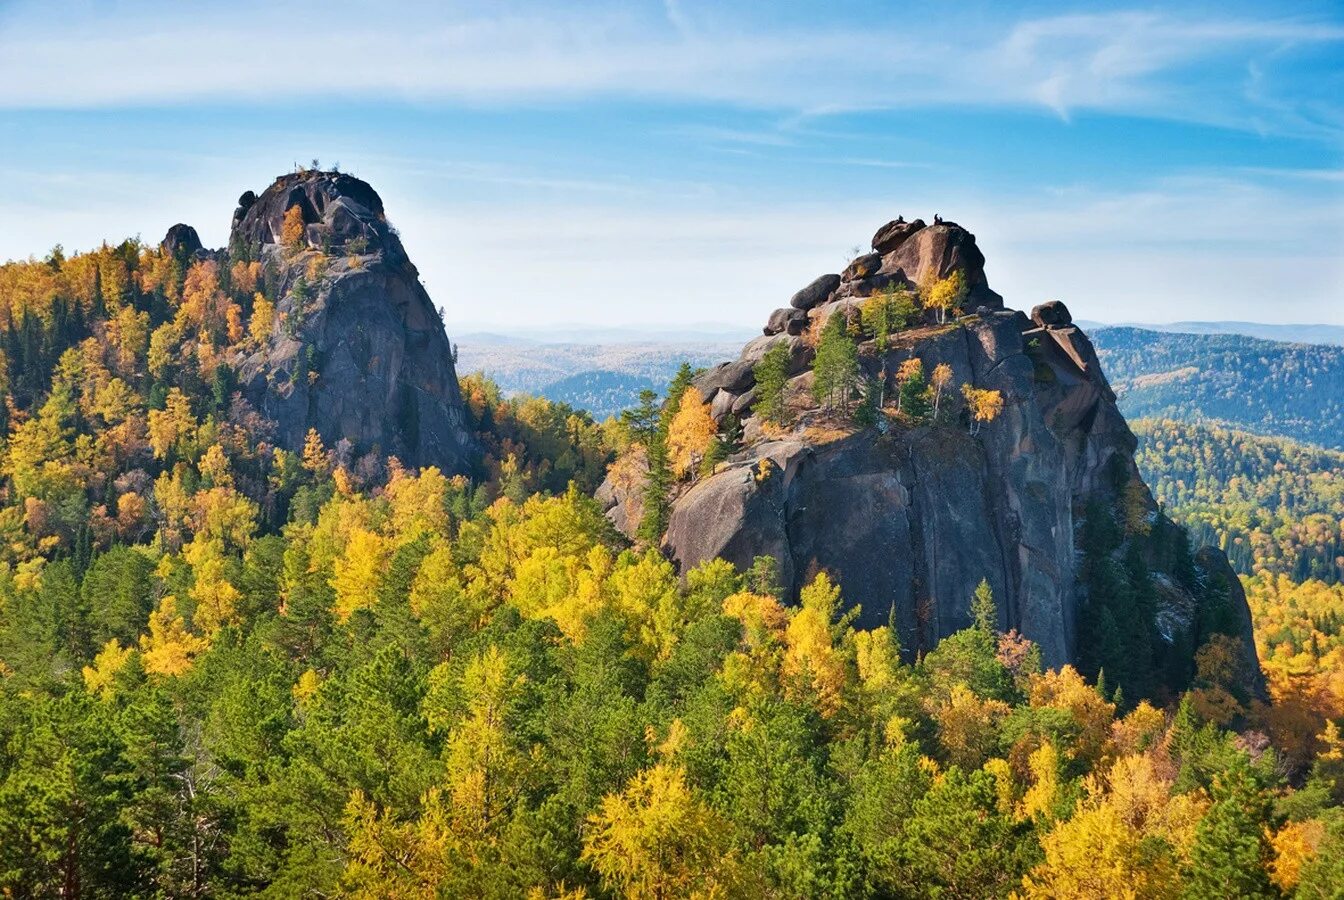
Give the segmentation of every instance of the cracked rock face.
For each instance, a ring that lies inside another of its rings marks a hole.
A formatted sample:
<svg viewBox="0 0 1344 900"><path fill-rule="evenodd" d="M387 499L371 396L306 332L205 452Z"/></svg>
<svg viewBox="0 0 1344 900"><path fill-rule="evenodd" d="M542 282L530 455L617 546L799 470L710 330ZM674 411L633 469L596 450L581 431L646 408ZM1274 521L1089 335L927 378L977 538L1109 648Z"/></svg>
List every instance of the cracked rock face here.
<svg viewBox="0 0 1344 900"><path fill-rule="evenodd" d="M928 313L880 356L870 342L860 357L868 377L885 379L888 398L896 391L893 374L904 360L918 357L926 374L945 364L952 372L940 423L811 432L800 426L781 438L769 438L747 408L739 411L745 446L714 473L675 498L663 547L686 569L718 556L746 568L760 555L775 557L782 583L791 597L821 569L839 581L846 604L862 606L859 623L869 628L893 622L908 654L924 650L971 623L970 601L981 578L993 587L1003 631L1014 627L1041 647L1044 663L1055 667L1077 660L1076 633L1081 590L1074 532L1090 502L1117 503L1117 473L1143 487L1133 460L1136 441L1119 411L1090 342L1059 303L1038 308L1035 321L1010 309L990 290L974 236L950 222L927 226L894 222L878 232L873 244L889 248L875 273L876 253L861 258L840 278L819 279L805 289L807 304L792 304L812 319L854 311L847 287L889 275L909 281L962 268L971 289L966 308L979 311L941 328ZM811 347L782 328L778 312L766 329L774 335L753 340L737 360L706 371L695 382L720 419L754 389L751 364L775 341L790 342L792 385L810 380ZM959 388L963 384L1001 392L1004 406L996 419L971 436ZM1150 518L1161 516L1145 487L1138 498ZM1188 618L1190 604L1172 603L1172 616ZM1214 549L1200 556L1200 567L1214 569ZM1246 607L1232 577L1233 603Z"/></svg>
<svg viewBox="0 0 1344 900"><path fill-rule="evenodd" d="M370 185L352 176L328 172L302 172L281 177L259 196L248 190L234 215L228 252L231 260L256 261L262 264L267 295L277 301L277 325L264 345L233 360L244 395L258 410L278 423L280 444L300 449L309 428L316 428L329 448L347 441L355 455L374 450L397 456L406 466L437 466L449 473L469 471L477 455L474 438L466 422L449 341L438 314L384 212L382 200ZM285 222L298 209L298 237L287 242Z"/></svg>

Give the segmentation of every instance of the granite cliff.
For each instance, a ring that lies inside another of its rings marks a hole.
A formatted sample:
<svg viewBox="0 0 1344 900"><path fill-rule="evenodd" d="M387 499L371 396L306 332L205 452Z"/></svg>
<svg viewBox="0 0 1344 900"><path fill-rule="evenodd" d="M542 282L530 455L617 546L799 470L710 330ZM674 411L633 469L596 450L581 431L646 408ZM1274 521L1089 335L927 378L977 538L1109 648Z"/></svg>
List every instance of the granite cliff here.
<svg viewBox="0 0 1344 900"><path fill-rule="evenodd" d="M718 556L745 567L760 555L774 558L785 590L792 595L820 569L839 581L847 604L861 606L862 625L896 624L906 653L916 654L969 623L972 592L983 578L994 590L1002 630L1015 629L1040 645L1047 666L1104 658L1095 644L1109 642L1134 652L1135 682L1151 686L1187 678L1194 646L1218 628L1240 639L1249 678L1260 687L1244 594L1219 550L1189 553L1183 532L1160 512L1133 464L1136 442L1119 411L1091 343L1059 301L1039 305L1028 315L1008 308L989 286L974 235L955 223L896 220L877 231L870 253L857 257L843 273L822 275L770 315L762 336L748 343L738 358L704 371L693 381L723 431L741 435L734 452L711 473L674 488L664 548L684 568ZM937 419L878 414L876 426L861 427L822 408L809 396L818 324L835 315L845 315L858 339L859 364L872 389L896 396L895 374L904 360L919 359L926 374L945 364L953 375ZM911 321L881 348L859 327L862 302L880 291L923 285L956 271L965 279L961 315L940 326L932 309L917 308ZM766 426L754 412L756 364L778 343L789 349L788 424ZM632 535L639 516L639 487L610 483L599 493L616 525ZM1000 392L1003 411L972 435L958 386Z"/></svg>
<svg viewBox="0 0 1344 900"><path fill-rule="evenodd" d="M171 228L163 246L177 256L215 255L224 266L258 263L266 295L275 300L277 316L269 337L234 353L231 359L243 397L276 425L276 442L291 449L302 448L308 429L316 429L329 448L344 443L354 455L376 450L396 457L409 466L435 465L448 472L469 472L478 453L474 438L465 418L454 365L454 353L441 320L397 234L388 223L381 198L369 184L344 173L303 170L280 177L260 194L244 192L234 213L227 251L204 251L194 229L182 224Z"/></svg>

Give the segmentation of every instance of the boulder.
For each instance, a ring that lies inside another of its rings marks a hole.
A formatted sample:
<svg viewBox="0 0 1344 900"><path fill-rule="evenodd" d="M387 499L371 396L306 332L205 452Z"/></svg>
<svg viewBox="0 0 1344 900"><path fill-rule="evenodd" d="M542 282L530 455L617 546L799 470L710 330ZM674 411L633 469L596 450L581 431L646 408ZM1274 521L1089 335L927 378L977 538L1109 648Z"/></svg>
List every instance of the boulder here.
<svg viewBox="0 0 1344 900"><path fill-rule="evenodd" d="M161 244L162 249L170 256L181 259L190 257L203 248L196 230L191 226L178 222L169 228Z"/></svg>
<svg viewBox="0 0 1344 900"><path fill-rule="evenodd" d="M826 300L829 296L841 284L841 276L837 274L827 274L819 277L805 287L794 294L790 301L791 307L801 310L808 310Z"/></svg>
<svg viewBox="0 0 1344 900"><path fill-rule="evenodd" d="M813 357L813 351L801 337L795 335L780 334L755 338L746 344L741 352L739 362L744 363L753 368L774 345L782 343L788 348L790 359L790 374L801 371L809 366Z"/></svg>
<svg viewBox="0 0 1344 900"><path fill-rule="evenodd" d="M705 400L711 402L720 391L726 391L733 394L739 394L749 389L754 383L753 362L738 360L731 362L721 363L705 371L695 378L692 383L700 392Z"/></svg>
<svg viewBox="0 0 1344 900"><path fill-rule="evenodd" d="M842 283L856 281L877 273L882 264L882 256L878 253L868 253L855 258L846 268L841 276Z"/></svg>
<svg viewBox="0 0 1344 900"><path fill-rule="evenodd" d="M739 396L724 389L716 392L711 403L711 415L717 423L721 421L730 414Z"/></svg>
<svg viewBox="0 0 1344 900"><path fill-rule="evenodd" d="M922 219L917 219L912 222L905 222L899 219L888 223L878 230L873 237L871 245L875 252L882 255L889 253L896 249L910 237L927 226Z"/></svg>
<svg viewBox="0 0 1344 900"><path fill-rule="evenodd" d="M733 403L730 411L734 415L740 417L750 412L751 408L755 401L756 397L756 390L753 388L738 397Z"/></svg>
<svg viewBox="0 0 1344 900"><path fill-rule="evenodd" d="M799 335L807 326L807 314L805 310L786 307L775 310L771 315L763 331L767 336L785 333L792 335Z"/></svg>
<svg viewBox="0 0 1344 900"><path fill-rule="evenodd" d="M972 309L982 305L994 310L1003 308L1002 297L990 289L984 272L985 258L976 244L974 235L960 226L950 223L940 223L920 229L894 249L883 255L882 273L893 273L899 270L913 283L921 284L929 278L942 279L959 269L963 272L970 290L965 307Z"/></svg>
<svg viewBox="0 0 1344 900"><path fill-rule="evenodd" d="M1070 325L1072 321L1071 315L1067 307L1062 301L1052 300L1036 305L1031 312L1031 318L1038 325L1044 327L1061 327Z"/></svg>
<svg viewBox="0 0 1344 900"><path fill-rule="evenodd" d="M911 286L902 269L897 268L894 272L880 272L867 277L843 283L831 296L832 302L850 298L865 298L888 289Z"/></svg>

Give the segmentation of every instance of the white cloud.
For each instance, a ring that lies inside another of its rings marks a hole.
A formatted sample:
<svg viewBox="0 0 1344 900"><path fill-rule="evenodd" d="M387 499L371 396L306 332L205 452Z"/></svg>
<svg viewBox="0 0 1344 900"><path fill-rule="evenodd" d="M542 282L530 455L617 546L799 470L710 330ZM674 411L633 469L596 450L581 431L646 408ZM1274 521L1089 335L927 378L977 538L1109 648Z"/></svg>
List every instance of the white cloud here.
<svg viewBox="0 0 1344 900"><path fill-rule="evenodd" d="M1243 92L1229 89L1229 74L1265 66L1292 47L1331 45L1344 41L1344 25L1278 17L1216 19L1168 13L1122 11L985 23L982 9L940 12L937 28L900 20L772 25L772 16L710 9L698 15L676 0L651 13L623 6L520 4L383 4L377 16L353 2L190 5L160 2L85 6L85 16L52 15L48 5L22 0L0 15L0 108L72 108L221 101L272 102L321 97L467 103L544 102L603 97L630 97L744 104L783 110L825 111L942 104L1039 106L1066 116L1077 109L1100 109L1180 117L1254 127L1246 108L1254 108L1265 127L1305 121L1297 110L1266 93L1263 77ZM1199 62L1222 67L1205 81L1190 82L1188 69Z"/></svg>

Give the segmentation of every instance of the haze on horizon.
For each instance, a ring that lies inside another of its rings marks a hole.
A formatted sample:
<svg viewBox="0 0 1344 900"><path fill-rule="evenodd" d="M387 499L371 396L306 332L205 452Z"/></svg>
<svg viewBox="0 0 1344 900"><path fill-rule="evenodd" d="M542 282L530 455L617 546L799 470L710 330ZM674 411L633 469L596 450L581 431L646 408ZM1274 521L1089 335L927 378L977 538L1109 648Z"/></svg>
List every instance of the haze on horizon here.
<svg viewBox="0 0 1344 900"><path fill-rule="evenodd" d="M809 11L762 3L528 4L386 4L375 21L353 3L245 2L191 12L164 2L87 3L57 17L47 4L18 0L0 6L0 259L41 256L57 243L72 251L135 234L153 243L177 220L195 225L207 245L222 246L237 196L314 157L368 180L379 192L434 300L447 309L451 329L565 324L639 328L677 321L752 326L818 273L837 270L888 218L942 215L976 232L991 284L1017 308L1063 298L1079 318L1107 321L1237 320L1344 324L1344 17L1337 3L1169 4L1159 8L1053 3L1014 13L984 2L890 14L877 3L829 4Z"/></svg>

